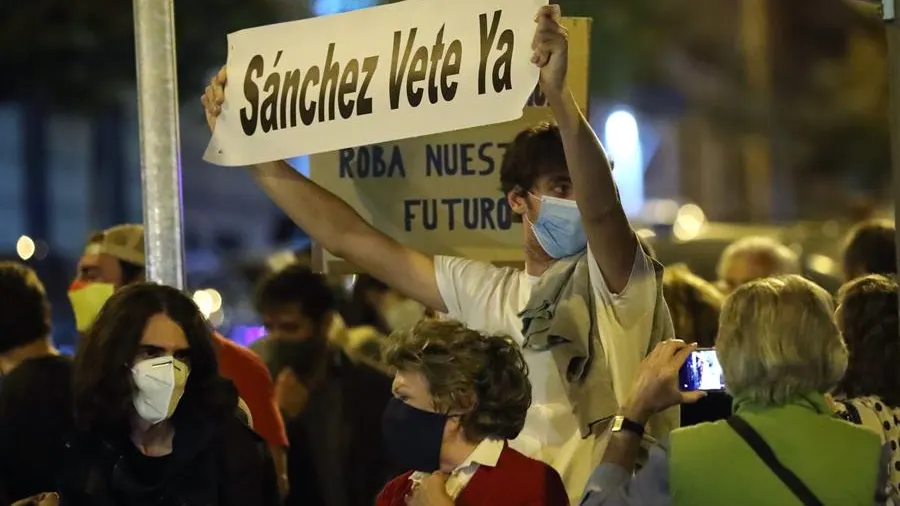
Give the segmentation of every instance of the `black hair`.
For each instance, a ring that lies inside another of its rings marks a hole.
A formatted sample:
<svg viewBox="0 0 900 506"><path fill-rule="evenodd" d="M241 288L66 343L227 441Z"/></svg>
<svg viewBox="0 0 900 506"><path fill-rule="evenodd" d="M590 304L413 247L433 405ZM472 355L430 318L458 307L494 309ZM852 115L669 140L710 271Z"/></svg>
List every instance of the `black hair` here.
<svg viewBox="0 0 900 506"><path fill-rule="evenodd" d="M881 275L870 275L853 280L842 287L837 295L841 310L840 318L841 328L849 353L849 358L847 370L837 389L848 397L878 396L891 406L900 406L900 377L897 373L897 364L900 359L900 327L898 323L898 291L900 287L895 278Z"/></svg>
<svg viewBox="0 0 900 506"><path fill-rule="evenodd" d="M386 335L391 331L378 310L369 299L370 294L374 293L381 294L389 291L391 287L368 274L361 274L356 277L352 290L351 301L344 319L348 327L364 326L369 325Z"/></svg>
<svg viewBox="0 0 900 506"><path fill-rule="evenodd" d="M303 314L315 322L320 323L330 313L336 310L337 302L333 292L322 275L314 273L307 267L299 264L293 264L280 271L269 274L258 285L255 298L255 305L257 312L262 313L275 309L293 305L300 308Z"/></svg>
<svg viewBox="0 0 900 506"><path fill-rule="evenodd" d="M50 305L43 285L34 270L19 262L5 261L0 263L0 299L6 302L0 305L0 354L48 337L51 331L50 316Z"/></svg>
<svg viewBox="0 0 900 506"><path fill-rule="evenodd" d="M844 269L845 273L858 275L875 274L897 274L896 254L895 229L893 224L884 220L870 220L859 224L849 233L843 257Z"/></svg>
<svg viewBox="0 0 900 506"><path fill-rule="evenodd" d="M506 195L515 190L522 196L534 187L540 177L557 173L567 168L564 150L558 126L554 124L544 122L520 132L508 146L502 158L500 172L501 191ZM514 221L521 221L521 216L514 214Z"/></svg>
<svg viewBox="0 0 900 506"><path fill-rule="evenodd" d="M80 341L74 362L73 380L75 420L81 430L118 431L127 430L134 411L132 402L135 389L131 369L147 324L151 317L162 313L172 319L183 331L189 345L190 374L176 416L186 408L212 419L234 416L237 405L237 394L232 383L220 377L212 330L192 299L175 288L151 283L136 283L120 289L107 302L88 332Z"/></svg>

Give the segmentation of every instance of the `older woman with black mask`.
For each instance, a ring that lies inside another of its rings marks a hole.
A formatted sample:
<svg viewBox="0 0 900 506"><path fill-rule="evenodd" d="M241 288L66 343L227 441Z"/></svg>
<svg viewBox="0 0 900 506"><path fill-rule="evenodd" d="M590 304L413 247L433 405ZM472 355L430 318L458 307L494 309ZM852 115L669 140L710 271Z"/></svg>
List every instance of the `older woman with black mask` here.
<svg viewBox="0 0 900 506"><path fill-rule="evenodd" d="M191 299L174 288L152 284L138 284L124 288L110 298L87 335L79 343L73 377L76 431L70 441L60 492L62 505L180 505L276 505L279 499L274 467L264 442L237 417L238 398L233 384L219 376L210 328Z"/></svg>
<svg viewBox="0 0 900 506"><path fill-rule="evenodd" d="M561 479L555 470L542 462L528 458L508 447L506 440L514 439L522 429L531 399L531 386L522 352L510 338L487 335L468 329L459 322L422 321L413 328L392 333L386 361L397 370L393 384L394 398L386 409L382 427L388 449L400 465L410 470L389 483L378 497L376 506L448 506L455 504L494 506L568 506L569 501Z"/></svg>
<svg viewBox="0 0 900 506"><path fill-rule="evenodd" d="M824 396L838 384L847 366L847 350L832 317L833 303L828 292L797 275L753 281L736 289L726 301L721 314L717 347L728 390L735 398L735 416L727 420L705 423L673 431L667 448L652 448L647 465L632 477L644 424L650 415L678 403L696 401L703 392L683 392L678 390L678 371L694 347L681 341L664 341L643 361L629 397L612 427L613 433L602 460L588 484L582 506L645 505L659 506L695 504L741 506L802 504L809 505L860 505L885 504L887 487L886 463L891 453L875 433L843 421L831 412Z"/></svg>

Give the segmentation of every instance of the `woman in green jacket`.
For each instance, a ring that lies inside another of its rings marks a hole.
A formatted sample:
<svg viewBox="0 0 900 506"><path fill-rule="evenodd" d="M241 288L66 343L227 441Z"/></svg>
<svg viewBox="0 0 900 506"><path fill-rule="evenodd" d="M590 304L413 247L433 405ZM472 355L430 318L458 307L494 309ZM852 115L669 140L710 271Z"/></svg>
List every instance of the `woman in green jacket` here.
<svg viewBox="0 0 900 506"><path fill-rule="evenodd" d="M717 348L728 391L735 399L735 416L728 420L706 423L673 431L666 447L653 447L647 465L632 477L644 423L653 414L678 403L695 401L703 396L703 392L681 392L677 387L678 370L694 347L674 340L661 343L643 362L629 398L612 424L613 433L601 463L588 482L582 506L639 505L724 505L733 506L828 505L845 506L886 504L886 464L891 452L874 432L845 421L831 413L824 396L838 384L847 366L847 348L832 318L833 304L829 293L798 275L757 280L738 288L725 302L720 321Z"/></svg>

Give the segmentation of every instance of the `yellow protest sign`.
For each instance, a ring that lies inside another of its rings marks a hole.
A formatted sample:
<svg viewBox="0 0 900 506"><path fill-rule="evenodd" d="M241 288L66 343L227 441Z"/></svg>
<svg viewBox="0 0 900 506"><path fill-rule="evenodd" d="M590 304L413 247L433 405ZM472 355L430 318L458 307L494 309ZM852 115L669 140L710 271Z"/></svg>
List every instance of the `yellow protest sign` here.
<svg viewBox="0 0 900 506"><path fill-rule="evenodd" d="M523 260L521 225L513 221L513 215L500 188L499 175L501 161L506 147L521 130L542 121L553 120L543 95L535 88L521 119L493 125L340 150L310 156L310 175L313 180L345 201L376 228L407 245L428 254L454 255L500 263L517 262ZM583 110L587 111L590 18L564 18L564 25L569 29L569 85ZM321 260L327 272L346 272L354 270L326 252Z"/></svg>

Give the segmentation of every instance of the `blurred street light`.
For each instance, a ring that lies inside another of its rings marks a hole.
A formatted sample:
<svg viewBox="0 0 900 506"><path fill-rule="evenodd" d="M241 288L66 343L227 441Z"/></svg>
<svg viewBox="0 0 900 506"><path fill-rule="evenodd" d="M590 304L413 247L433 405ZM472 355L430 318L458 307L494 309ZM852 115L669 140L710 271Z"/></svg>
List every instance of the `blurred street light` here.
<svg viewBox="0 0 900 506"><path fill-rule="evenodd" d="M215 312L222 308L222 296L216 289L212 289L205 290L210 297L212 304L212 311Z"/></svg>
<svg viewBox="0 0 900 506"><path fill-rule="evenodd" d="M617 184L624 209L629 216L634 216L642 210L644 201L644 190L643 185L644 171L643 154L640 141L639 127L636 118L629 110L619 109L614 111L607 117L604 128L604 143L614 164L613 176Z"/></svg>
<svg viewBox="0 0 900 506"><path fill-rule="evenodd" d="M808 257L807 264L810 269L817 272L828 275L833 275L836 270L836 264L833 259L823 255L817 254L813 254Z"/></svg>
<svg viewBox="0 0 900 506"><path fill-rule="evenodd" d="M33 239L27 236L23 235L18 240L16 244L16 251L18 255L22 260L26 261L30 259L35 253L36 249L36 245Z"/></svg>
<svg viewBox="0 0 900 506"><path fill-rule="evenodd" d="M214 314L221 311L222 305L222 296L217 290L211 289L203 289L195 292L193 296L193 300L205 317L209 318Z"/></svg>
<svg viewBox="0 0 900 506"><path fill-rule="evenodd" d="M317 16L324 16L373 6L379 3L377 0L311 0L312 5L311 10Z"/></svg>
<svg viewBox="0 0 900 506"><path fill-rule="evenodd" d="M695 239L702 231L706 223L706 219L705 214L701 208L694 204L686 204L679 209L673 228L672 233L676 240L681 241L689 241Z"/></svg>
<svg viewBox="0 0 900 506"><path fill-rule="evenodd" d="M220 308L219 310L213 312L208 318L210 323L214 328L218 328L224 323L225 319L224 311Z"/></svg>
<svg viewBox="0 0 900 506"><path fill-rule="evenodd" d="M641 210L640 217L641 221L656 225L673 225L676 219L680 208L677 201L669 199L654 199L646 202Z"/></svg>

